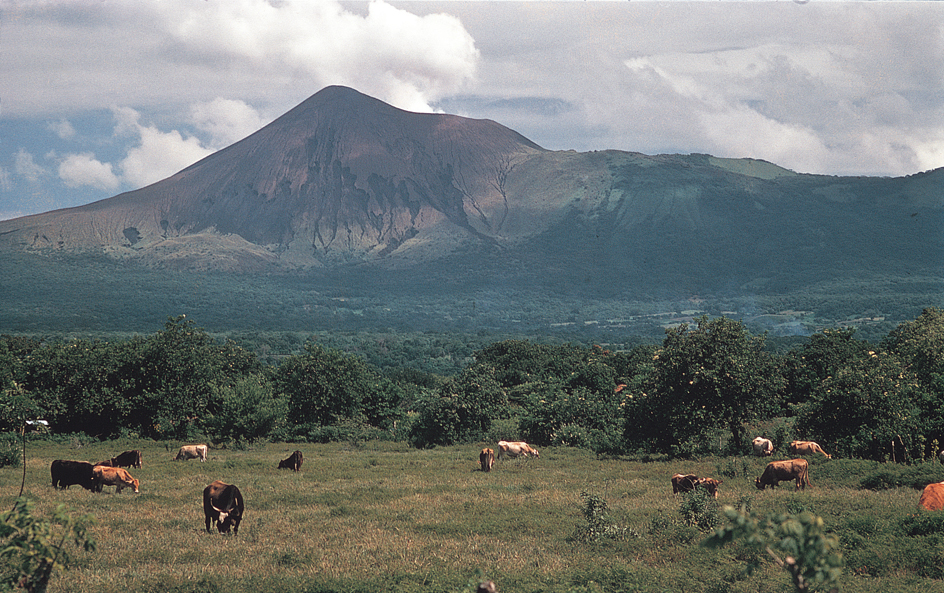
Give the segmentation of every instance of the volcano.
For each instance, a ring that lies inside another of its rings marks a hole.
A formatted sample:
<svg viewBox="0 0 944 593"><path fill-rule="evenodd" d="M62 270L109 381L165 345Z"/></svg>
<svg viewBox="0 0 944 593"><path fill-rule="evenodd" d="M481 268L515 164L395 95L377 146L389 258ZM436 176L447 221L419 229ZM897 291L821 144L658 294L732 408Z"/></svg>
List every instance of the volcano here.
<svg viewBox="0 0 944 593"><path fill-rule="evenodd" d="M792 290L842 278L864 281L898 277L941 276L944 259L944 168L901 178L838 177L800 174L757 159L729 159L703 155L651 155L611 150L584 152L547 150L499 123L450 115L406 112L349 88L334 86L325 88L257 132L162 181L88 205L0 222L0 252L92 254L140 262L151 268L251 273L361 270L409 270L408 290L424 277L428 286L475 281L517 283L518 287L649 298L660 294L736 294Z"/></svg>

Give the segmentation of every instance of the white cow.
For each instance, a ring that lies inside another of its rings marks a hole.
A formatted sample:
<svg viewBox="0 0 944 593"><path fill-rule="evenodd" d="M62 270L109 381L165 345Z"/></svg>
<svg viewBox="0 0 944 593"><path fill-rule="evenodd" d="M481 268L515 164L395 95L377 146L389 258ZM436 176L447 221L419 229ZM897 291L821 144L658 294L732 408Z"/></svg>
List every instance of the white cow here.
<svg viewBox="0 0 944 593"><path fill-rule="evenodd" d="M759 457L772 455L773 449L773 443L768 439L761 437L756 437L752 442L753 451L754 455Z"/></svg>
<svg viewBox="0 0 944 593"><path fill-rule="evenodd" d="M187 445L180 447L179 451L174 460L179 460L200 459L201 462L206 461L208 449L207 445L203 444L197 445Z"/></svg>
<svg viewBox="0 0 944 593"><path fill-rule="evenodd" d="M539 457L539 452L525 442L520 442L498 441L498 453L497 457L499 461L505 457L516 458L520 456L527 457Z"/></svg>

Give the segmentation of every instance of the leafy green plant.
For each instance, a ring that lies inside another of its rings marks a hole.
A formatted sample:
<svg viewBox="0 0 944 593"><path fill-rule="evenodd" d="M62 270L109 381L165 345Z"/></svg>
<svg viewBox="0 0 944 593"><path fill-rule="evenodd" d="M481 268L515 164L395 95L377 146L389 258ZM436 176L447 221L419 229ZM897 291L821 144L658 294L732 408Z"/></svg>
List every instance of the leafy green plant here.
<svg viewBox="0 0 944 593"><path fill-rule="evenodd" d="M9 590L20 588L30 593L41 593L45 591L54 570L71 567L76 561L70 550L69 543L88 552L95 550L96 542L87 529L94 521L90 515L74 517L66 513L64 505L60 505L56 508L51 521L40 519L33 514L30 501L22 497L16 500L12 509L0 515L0 539L3 543L0 553L0 585Z"/></svg>
<svg viewBox="0 0 944 593"><path fill-rule="evenodd" d="M718 530L702 543L708 547L717 548L736 541L746 546L766 553L779 566L788 572L797 593L803 593L820 589L835 590L842 571L843 563L837 536L827 533L822 519L808 512L802 512L796 515L784 514L772 514L762 518L748 512L743 508L739 510L727 506L722 510L729 523ZM760 555L748 564L748 572L755 570L759 564Z"/></svg>
<svg viewBox="0 0 944 593"><path fill-rule="evenodd" d="M586 524L578 526L573 536L574 541L589 543L597 542L603 539L622 540L626 539L630 536L639 536L635 532L614 522L607 512L608 508L607 502L598 495L583 491L580 496L583 500L582 509Z"/></svg>
<svg viewBox="0 0 944 593"><path fill-rule="evenodd" d="M685 524L696 527L701 531L708 531L717 527L721 522L719 507L715 498L705 490L701 488L697 488L682 495L679 511Z"/></svg>

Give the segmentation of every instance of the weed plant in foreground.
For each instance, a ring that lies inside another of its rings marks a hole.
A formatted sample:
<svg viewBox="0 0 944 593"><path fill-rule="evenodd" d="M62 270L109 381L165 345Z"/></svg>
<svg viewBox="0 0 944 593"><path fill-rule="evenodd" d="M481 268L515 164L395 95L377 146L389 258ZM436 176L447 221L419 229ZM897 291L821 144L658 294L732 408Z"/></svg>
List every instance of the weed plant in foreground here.
<svg viewBox="0 0 944 593"><path fill-rule="evenodd" d="M505 460L488 473L479 471L478 453L486 443L418 451L398 443L330 444L266 444L246 450L211 450L207 463L171 461L180 443L126 441L85 444L30 443L25 488L37 514L49 515L62 502L70 512L95 515L96 523L90 530L98 545L96 552L76 553L77 567L54 575L48 591L85 593L164 592L465 592L478 574L494 581L500 593L661 591L789 593L792 588L787 574L768 563L749 576L744 573L745 555L753 552L735 545L716 550L701 546L711 529L684 519L684 498L673 496L669 478L675 473L716 474L726 458L645 462L626 459L599 459L583 449L543 448L539 459ZM815 487L795 494L789 485L759 493L752 482L768 460L739 458L737 475L725 477L717 503L734 506L747 502L757 514L809 511L825 519L825 529L839 538L846 567L840 580L842 592L883 592L944 591L944 523L917 509L918 490L899 487L877 491L863 490L842 470L871 473L882 466L836 460L810 460L810 477ZM129 470L141 482L140 493L88 492L75 485L67 490L53 490L48 469L52 459L101 460L132 447L143 451L143 468ZM201 490L215 479L238 485L246 500L246 512L237 537L204 531ZM618 537L574 538L588 523L586 502L591 495L595 505L605 501L606 524L619 527ZM22 468L0 469L0 504L10 508L19 489ZM301 449L306 461L300 473L275 468L294 449Z"/></svg>

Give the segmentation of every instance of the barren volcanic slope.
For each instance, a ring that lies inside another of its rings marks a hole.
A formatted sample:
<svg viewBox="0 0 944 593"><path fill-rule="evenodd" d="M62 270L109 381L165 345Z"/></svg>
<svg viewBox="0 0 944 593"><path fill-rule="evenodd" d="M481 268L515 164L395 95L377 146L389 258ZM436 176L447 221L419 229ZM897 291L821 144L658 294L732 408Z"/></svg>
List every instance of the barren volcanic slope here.
<svg viewBox="0 0 944 593"><path fill-rule="evenodd" d="M894 285L894 278L941 278L944 254L944 168L904 178L847 178L798 174L762 161L694 155L646 155L617 151L581 153L545 150L513 131L491 121L401 111L346 87L327 87L255 134L154 185L85 206L0 222L0 252L103 254L160 269L215 270L249 273L280 271L334 278L338 285L361 286L380 281L382 289L412 294L419 290L467 293L477 287L641 299L715 295L736 296L793 292L837 278Z"/></svg>

